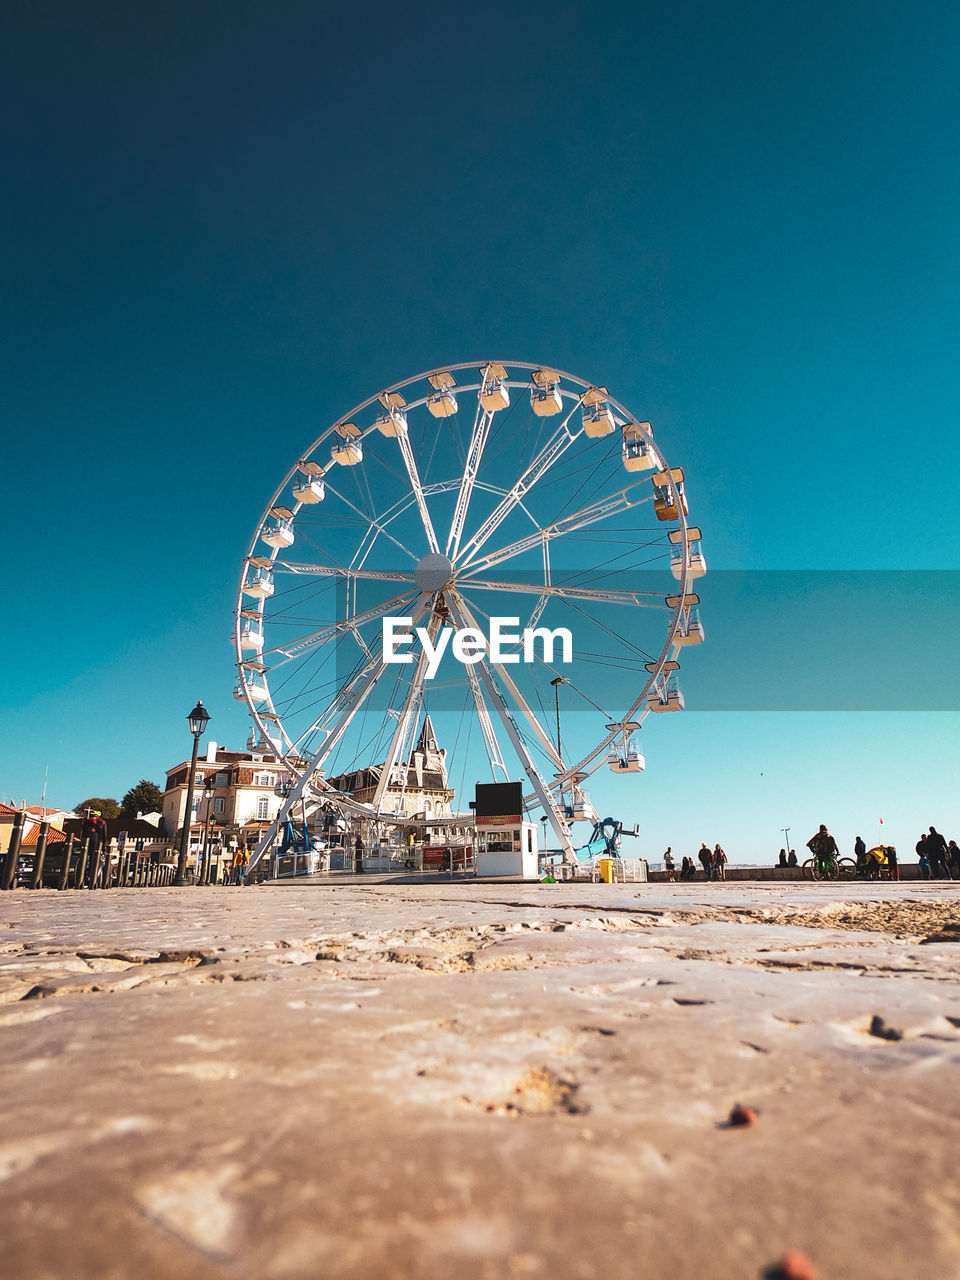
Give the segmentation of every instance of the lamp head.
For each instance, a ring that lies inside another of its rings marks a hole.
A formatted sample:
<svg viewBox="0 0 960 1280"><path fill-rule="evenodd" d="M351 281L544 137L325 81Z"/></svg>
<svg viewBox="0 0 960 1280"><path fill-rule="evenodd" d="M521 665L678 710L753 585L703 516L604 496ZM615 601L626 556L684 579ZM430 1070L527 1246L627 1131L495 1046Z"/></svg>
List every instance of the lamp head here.
<svg viewBox="0 0 960 1280"><path fill-rule="evenodd" d="M198 738L203 732L210 718L209 714L204 707L202 701L198 701L187 717L191 733Z"/></svg>

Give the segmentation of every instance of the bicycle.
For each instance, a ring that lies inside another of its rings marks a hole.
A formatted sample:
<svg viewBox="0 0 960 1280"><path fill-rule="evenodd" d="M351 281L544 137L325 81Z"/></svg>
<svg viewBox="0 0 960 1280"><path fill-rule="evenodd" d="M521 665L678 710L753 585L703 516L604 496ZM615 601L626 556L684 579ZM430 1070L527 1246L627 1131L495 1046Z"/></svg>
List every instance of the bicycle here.
<svg viewBox="0 0 960 1280"><path fill-rule="evenodd" d="M854 879L856 872L856 864L854 860L848 857L838 857L833 854L820 855L816 854L805 860L802 866L803 874L806 879L817 881L824 879L833 880L841 879L846 880Z"/></svg>

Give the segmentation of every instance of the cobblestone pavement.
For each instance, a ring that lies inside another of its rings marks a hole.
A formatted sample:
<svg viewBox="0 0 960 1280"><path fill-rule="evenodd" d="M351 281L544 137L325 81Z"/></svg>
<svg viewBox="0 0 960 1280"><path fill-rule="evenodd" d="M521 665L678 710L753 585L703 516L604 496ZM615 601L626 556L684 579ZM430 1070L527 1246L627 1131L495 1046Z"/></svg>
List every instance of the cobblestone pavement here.
<svg viewBox="0 0 960 1280"><path fill-rule="evenodd" d="M960 885L635 885L411 884L369 879L245 887L0 894L0 1070L6 1102L0 1145L0 1224L5 1274L19 1280L270 1280L291 1277L550 1277L752 1280L792 1248L811 1257L822 1280L960 1276L957 1071L960 1057ZM736 1102L758 1113L752 1125L727 1123Z"/></svg>

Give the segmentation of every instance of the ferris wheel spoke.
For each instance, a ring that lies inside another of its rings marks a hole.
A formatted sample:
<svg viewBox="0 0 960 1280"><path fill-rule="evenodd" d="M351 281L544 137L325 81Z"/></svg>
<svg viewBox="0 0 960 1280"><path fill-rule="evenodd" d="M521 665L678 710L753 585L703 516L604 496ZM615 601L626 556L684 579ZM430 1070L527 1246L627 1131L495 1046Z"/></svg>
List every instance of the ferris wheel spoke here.
<svg viewBox="0 0 960 1280"><path fill-rule="evenodd" d="M459 491L454 514L447 540L445 554L450 557L455 558L459 552L461 537L473 490L479 474L480 466L494 414L492 410L485 410L478 399L476 415L464 465L463 476Z"/></svg>
<svg viewBox="0 0 960 1280"><path fill-rule="evenodd" d="M294 744L295 748L299 748L309 736L319 733L323 734L319 747L308 753L308 773L315 773L321 768L327 757L369 695L377 681L385 673L386 663L382 655L375 660L366 664L341 686L329 708L306 730ZM427 605L423 602L413 615L412 625L416 625L427 610Z"/></svg>
<svg viewBox="0 0 960 1280"><path fill-rule="evenodd" d="M464 546L463 564L469 564L493 534L515 509L526 495L549 470L581 434L581 428L571 430L570 421L582 401L582 396L576 399L573 405L548 441L483 524Z"/></svg>
<svg viewBox="0 0 960 1280"><path fill-rule="evenodd" d="M633 592L609 589L568 586L561 584L530 583L507 581L496 581L470 578L460 584L465 588L503 593L517 593L541 596L547 599L554 598L591 601L601 603L652 608L664 611L664 595L660 592Z"/></svg>
<svg viewBox="0 0 960 1280"><path fill-rule="evenodd" d="M439 546L431 517L422 486L417 465L406 429L397 433L397 439L405 465L410 485L418 507L429 547L432 553L439 553Z"/></svg>
<svg viewBox="0 0 960 1280"><path fill-rule="evenodd" d="M563 821L555 799L531 756L511 710L485 659L481 659L476 665L477 674L500 720L544 810L548 815L566 855L571 861L574 857L573 847L569 832ZM447 597L450 612L461 629L466 625L465 620L471 616L458 594L452 590Z"/></svg>
<svg viewBox="0 0 960 1280"><path fill-rule="evenodd" d="M498 667L498 673L500 678L547 755L559 773L564 771L564 765L555 745L540 723L515 681L505 667ZM477 622L462 596L458 596L464 616L468 618L470 627L477 627Z"/></svg>
<svg viewBox="0 0 960 1280"><path fill-rule="evenodd" d="M414 712L418 718L422 697L423 685L428 665L427 648L423 644L397 720L396 725L372 802L379 811L399 758L404 761L409 760L409 753L403 750L415 727ZM429 620L427 631L432 646L442 622L440 615L434 612Z"/></svg>
<svg viewBox="0 0 960 1280"><path fill-rule="evenodd" d="M332 623L307 635L298 638L291 643L279 644L262 651L264 656L280 653L285 661L293 660L301 656L307 650L327 643L358 627L379 619L412 604L420 592L400 594L358 613L351 614L342 620ZM282 666L283 662L273 664L272 671Z"/></svg>
<svg viewBox="0 0 960 1280"><path fill-rule="evenodd" d="M292 793L261 839L250 863L251 871L276 838L281 819L286 817L293 805L302 795L311 778L319 771L383 673L386 664L381 660L368 665L362 672L339 690L333 702L323 716L297 740L289 742L287 755L300 755L304 740L318 731L323 734L319 747L306 755L306 765Z"/></svg>
<svg viewBox="0 0 960 1280"><path fill-rule="evenodd" d="M417 563L421 557L412 551L390 533L383 524L374 517L357 506L336 489L328 481L327 489L369 525L371 529L382 535L392 543L410 559Z"/></svg>
<svg viewBox="0 0 960 1280"><path fill-rule="evenodd" d="M652 501L652 495L648 493L638 498L633 491L641 487L643 481L636 481L621 488L603 498L592 502L555 522L485 555L466 560L459 567L460 574L470 576L541 545L607 520L629 509L641 506Z"/></svg>
<svg viewBox="0 0 960 1280"><path fill-rule="evenodd" d="M473 666L468 664L466 671L471 693L476 711L493 780L497 780L497 770L500 769L504 781L509 780L509 772L503 756L483 694L479 680Z"/></svg>
<svg viewBox="0 0 960 1280"><path fill-rule="evenodd" d="M412 572L408 573L350 568L336 565L322 565L281 561L276 563L292 574L350 579L414 583L415 579Z"/></svg>

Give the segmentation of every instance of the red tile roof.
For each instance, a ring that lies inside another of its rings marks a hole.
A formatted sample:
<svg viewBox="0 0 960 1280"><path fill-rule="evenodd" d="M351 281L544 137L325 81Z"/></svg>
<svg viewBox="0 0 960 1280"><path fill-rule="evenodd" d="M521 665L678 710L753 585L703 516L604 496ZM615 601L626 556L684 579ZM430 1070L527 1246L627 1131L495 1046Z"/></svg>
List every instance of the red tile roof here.
<svg viewBox="0 0 960 1280"><path fill-rule="evenodd" d="M25 829L21 839L21 848L36 847L38 843L41 824L33 823ZM48 836L48 845L67 841L63 831L51 827Z"/></svg>

